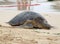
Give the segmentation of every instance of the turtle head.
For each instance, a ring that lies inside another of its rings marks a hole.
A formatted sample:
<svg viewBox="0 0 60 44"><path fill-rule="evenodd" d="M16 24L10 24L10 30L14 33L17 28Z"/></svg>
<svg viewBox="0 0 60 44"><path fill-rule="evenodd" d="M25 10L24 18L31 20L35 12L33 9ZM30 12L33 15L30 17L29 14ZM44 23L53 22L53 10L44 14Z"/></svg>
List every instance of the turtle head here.
<svg viewBox="0 0 60 44"><path fill-rule="evenodd" d="M38 17L38 18L35 19L36 24L38 28L45 29L49 29L53 27L49 24L48 23L46 20L46 19Z"/></svg>

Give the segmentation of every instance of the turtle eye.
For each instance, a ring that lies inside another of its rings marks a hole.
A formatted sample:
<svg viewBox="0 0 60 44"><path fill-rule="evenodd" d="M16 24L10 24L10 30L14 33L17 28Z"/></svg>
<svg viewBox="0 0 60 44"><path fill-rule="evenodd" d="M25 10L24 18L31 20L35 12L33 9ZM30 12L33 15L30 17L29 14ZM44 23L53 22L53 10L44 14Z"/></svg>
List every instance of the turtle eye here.
<svg viewBox="0 0 60 44"><path fill-rule="evenodd" d="M44 20L43 22L46 24L47 24L47 21Z"/></svg>

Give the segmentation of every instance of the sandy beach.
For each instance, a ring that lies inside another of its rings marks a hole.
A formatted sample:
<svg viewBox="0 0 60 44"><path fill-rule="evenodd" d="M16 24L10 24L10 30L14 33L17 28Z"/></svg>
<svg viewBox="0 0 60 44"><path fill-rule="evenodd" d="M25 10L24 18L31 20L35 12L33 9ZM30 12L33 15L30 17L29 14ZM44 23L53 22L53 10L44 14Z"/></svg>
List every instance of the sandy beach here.
<svg viewBox="0 0 60 44"><path fill-rule="evenodd" d="M44 17L45 17L49 24L50 24L55 27L50 29L51 30L41 29L28 29L18 28L14 28L10 27L12 28L6 27L0 27L0 44L60 44L60 12L40 12L40 14ZM21 12L22 11L16 11L12 10L14 11L9 10L5 11L7 10L1 10L0 13L0 24L2 24L3 22L7 22L13 18L15 16ZM3 24L3 25L4 25L5 24Z"/></svg>

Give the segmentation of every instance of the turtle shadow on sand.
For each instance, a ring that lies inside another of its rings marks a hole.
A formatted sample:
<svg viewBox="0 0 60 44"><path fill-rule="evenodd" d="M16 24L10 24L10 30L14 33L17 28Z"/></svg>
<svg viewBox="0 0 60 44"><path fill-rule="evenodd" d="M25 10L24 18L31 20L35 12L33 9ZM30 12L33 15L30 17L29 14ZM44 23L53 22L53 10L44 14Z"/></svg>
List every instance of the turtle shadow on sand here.
<svg viewBox="0 0 60 44"><path fill-rule="evenodd" d="M8 22L8 24L14 27L17 26L22 26L24 28L28 28L29 29L33 28L44 29L49 29L53 27L49 24L48 23L48 22L43 16L38 13L31 11L25 11L21 13L16 16Z"/></svg>

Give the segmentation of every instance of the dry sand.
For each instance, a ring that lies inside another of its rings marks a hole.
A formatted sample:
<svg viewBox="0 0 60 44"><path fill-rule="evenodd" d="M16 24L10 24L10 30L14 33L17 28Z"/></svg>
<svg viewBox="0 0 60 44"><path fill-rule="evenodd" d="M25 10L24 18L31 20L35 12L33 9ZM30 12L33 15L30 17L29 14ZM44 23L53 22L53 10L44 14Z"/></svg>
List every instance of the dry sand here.
<svg viewBox="0 0 60 44"><path fill-rule="evenodd" d="M56 28L52 28L51 30L39 29L28 29L18 28L14 28L10 27L12 28L6 27L0 27L0 44L60 44L60 12L40 12L40 14L41 14L46 18L49 23L50 24ZM19 13L21 12L19 11L0 11L0 23L4 22L8 22L10 20Z"/></svg>

